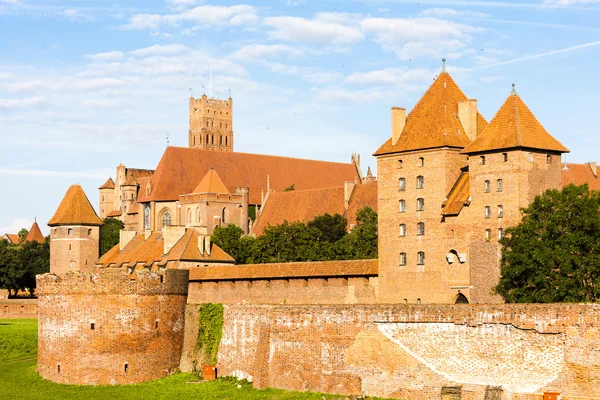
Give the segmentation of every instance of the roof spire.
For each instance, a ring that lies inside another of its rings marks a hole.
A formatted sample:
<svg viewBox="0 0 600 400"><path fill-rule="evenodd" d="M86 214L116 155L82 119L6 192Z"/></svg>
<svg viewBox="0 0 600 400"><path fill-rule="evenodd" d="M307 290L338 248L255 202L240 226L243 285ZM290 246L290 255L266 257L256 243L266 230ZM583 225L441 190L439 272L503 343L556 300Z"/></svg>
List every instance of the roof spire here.
<svg viewBox="0 0 600 400"><path fill-rule="evenodd" d="M515 83L512 83L512 86L511 95L516 96L517 94L516 90L515 89Z"/></svg>
<svg viewBox="0 0 600 400"><path fill-rule="evenodd" d="M442 69L442 73L446 73L447 72L446 69L446 58L442 58L442 62L443 64Z"/></svg>

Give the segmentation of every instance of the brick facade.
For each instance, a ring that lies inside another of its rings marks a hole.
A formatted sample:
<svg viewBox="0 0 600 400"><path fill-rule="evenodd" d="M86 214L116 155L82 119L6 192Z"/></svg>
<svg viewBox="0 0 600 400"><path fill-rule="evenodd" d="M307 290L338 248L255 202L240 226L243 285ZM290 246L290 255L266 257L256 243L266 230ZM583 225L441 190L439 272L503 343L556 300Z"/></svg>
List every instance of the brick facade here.
<svg viewBox="0 0 600 400"><path fill-rule="evenodd" d="M183 340L185 307L188 288L188 270L167 270L158 273L138 272L132 279L126 268L116 269L106 269L94 274L78 271L60 275L50 274L38 275L37 281L39 317L38 324L38 371L43 378L59 383L72 384L125 384L138 383L162 377L178 370Z"/></svg>
<svg viewBox="0 0 600 400"><path fill-rule="evenodd" d="M191 97L189 101L189 147L232 152L233 148L232 111L232 97L225 100L218 100L204 95L200 98L196 99Z"/></svg>
<svg viewBox="0 0 600 400"><path fill-rule="evenodd" d="M87 226L65 225L50 228L51 243L50 250L50 272L57 274L61 274L70 271L79 270L91 272L94 268L96 261L99 256L99 226Z"/></svg>
<svg viewBox="0 0 600 400"><path fill-rule="evenodd" d="M38 315L37 299L12 299L10 300L0 299L0 319L37 319Z"/></svg>
<svg viewBox="0 0 600 400"><path fill-rule="evenodd" d="M564 399L599 397L600 361L599 306L558 304L544 305L387 305L291 306L225 305L223 338L220 345L218 367L221 375L231 375L252 380L255 386L377 396L420 400L439 398L444 387L461 387L462 399L483 399L488 389L501 388L503 399L541 399L543 392L560 392ZM184 356L192 349L194 333L191 327L186 333ZM197 305L188 305L188 320L197 321ZM189 370L190 363L182 363L182 370Z"/></svg>

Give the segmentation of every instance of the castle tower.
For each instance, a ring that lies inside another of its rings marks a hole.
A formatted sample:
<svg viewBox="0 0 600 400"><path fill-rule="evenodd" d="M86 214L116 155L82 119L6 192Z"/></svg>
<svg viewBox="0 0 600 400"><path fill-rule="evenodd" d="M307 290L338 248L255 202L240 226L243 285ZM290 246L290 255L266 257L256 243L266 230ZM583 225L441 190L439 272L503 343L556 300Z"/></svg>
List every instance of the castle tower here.
<svg viewBox="0 0 600 400"><path fill-rule="evenodd" d="M99 201L100 209L100 217L103 221L107 216L107 215L114 210L115 183L110 177L103 185L99 187L100 197L100 203Z"/></svg>
<svg viewBox="0 0 600 400"><path fill-rule="evenodd" d="M218 100L205 95L197 99L190 97L189 104L189 148L196 148L223 151L233 151L232 109L232 99L231 97L226 100Z"/></svg>
<svg viewBox="0 0 600 400"><path fill-rule="evenodd" d="M61 274L73 270L93 271L96 262L99 257L99 232L102 222L97 215L80 185L72 185L68 190L54 215L47 224L51 227L50 250L50 273Z"/></svg>
<svg viewBox="0 0 600 400"><path fill-rule="evenodd" d="M447 72L442 72L407 116L406 109L395 107L391 111L392 135L375 153L378 165L379 263L380 288L379 301L385 303L449 303L456 294L454 287L469 286L469 273L468 266L461 264L450 270L445 262L447 229L441 222L440 207L459 175L468 158L460 152L487 124L476 108L476 101L469 100Z"/></svg>

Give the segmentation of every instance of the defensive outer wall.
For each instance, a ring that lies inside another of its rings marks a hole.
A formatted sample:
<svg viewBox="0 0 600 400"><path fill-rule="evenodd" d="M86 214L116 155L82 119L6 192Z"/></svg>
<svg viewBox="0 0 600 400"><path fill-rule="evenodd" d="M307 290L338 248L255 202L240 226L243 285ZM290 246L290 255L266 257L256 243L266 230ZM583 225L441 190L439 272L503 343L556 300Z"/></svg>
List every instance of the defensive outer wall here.
<svg viewBox="0 0 600 400"><path fill-rule="evenodd" d="M137 272L132 277L126 268L118 269L107 269L97 273L75 271L60 275L50 274L38 275L37 280L39 318L38 323L38 371L43 378L56 382L68 384L127 384L143 382L165 376L179 369L184 330L184 319L188 288L188 270L167 270L160 272Z"/></svg>
<svg viewBox="0 0 600 400"><path fill-rule="evenodd" d="M219 350L218 373L252 380L255 386L389 397L421 400L438 398L457 399L542 399L543 392L561 392L564 399L581 399L600 398L600 305L538 304L504 305L260 305L225 304L223 334ZM191 370L193 349L197 332L198 304L188 304L186 334L181 366L183 370ZM461 396L444 397L443 393L457 393Z"/></svg>

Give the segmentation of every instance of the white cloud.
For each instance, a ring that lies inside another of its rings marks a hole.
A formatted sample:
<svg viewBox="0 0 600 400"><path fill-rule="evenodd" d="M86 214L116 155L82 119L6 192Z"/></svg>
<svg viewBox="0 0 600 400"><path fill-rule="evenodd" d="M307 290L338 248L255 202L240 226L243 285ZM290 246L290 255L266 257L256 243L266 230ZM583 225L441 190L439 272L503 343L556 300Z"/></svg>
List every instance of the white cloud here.
<svg viewBox="0 0 600 400"><path fill-rule="evenodd" d="M156 45L131 51L128 54L135 56L142 57L154 56L159 55L167 55L180 54L189 51L189 48L183 45L179 44L171 44L167 45Z"/></svg>
<svg viewBox="0 0 600 400"><path fill-rule="evenodd" d="M393 86L412 85L416 83L426 82L430 80L432 75L431 71L424 69L415 69L411 70L398 68L386 68L388 69L377 70L364 73L357 72L345 78L344 83L350 84L376 86L379 85Z"/></svg>
<svg viewBox="0 0 600 400"><path fill-rule="evenodd" d="M43 102L44 98L36 96L35 97L17 98L0 98L0 109L11 109L27 107L35 106Z"/></svg>
<svg viewBox="0 0 600 400"><path fill-rule="evenodd" d="M161 15L159 14L137 14L131 17L129 23L121 26L124 29L158 29L161 25L176 26L180 23L185 22L190 22L201 27L207 27L233 25L238 25L255 21L258 19L255 7L243 4L228 7L224 6L213 6L207 5L199 6L174 14Z"/></svg>
<svg viewBox="0 0 600 400"><path fill-rule="evenodd" d="M364 37L358 26L353 24L348 14L338 13L318 13L314 19L307 19L299 17L283 16L265 18L264 23L275 29L268 33L272 39L303 43L344 45L361 41Z"/></svg>
<svg viewBox="0 0 600 400"><path fill-rule="evenodd" d="M83 57L96 61L105 61L118 60L124 58L124 53L120 51L110 51L108 52L104 52L92 54L87 54Z"/></svg>
<svg viewBox="0 0 600 400"><path fill-rule="evenodd" d="M70 9L63 10L63 11L59 14L71 20L72 21L94 21L95 19L94 17L83 12L82 10L74 8Z"/></svg>
<svg viewBox="0 0 600 400"><path fill-rule="evenodd" d="M6 233L12 234L16 234L22 229L29 229L33 223L33 221L29 219L23 218L16 218L13 222L6 226L0 228L0 236Z"/></svg>
<svg viewBox="0 0 600 400"><path fill-rule="evenodd" d="M282 44L271 45L255 44L251 44L243 47L234 52L231 56L232 59L243 61L252 62L262 61L271 58L276 58L280 56L293 56L298 57L303 56L302 52L290 46Z"/></svg>
<svg viewBox="0 0 600 400"><path fill-rule="evenodd" d="M482 32L484 29L437 18L416 18L412 19L390 18L367 18L360 23L364 33L374 34L376 42L380 44L385 51L394 52L400 59L409 59L421 56L440 57L447 55L460 56L460 53L472 39L471 33Z"/></svg>
<svg viewBox="0 0 600 400"><path fill-rule="evenodd" d="M600 4L600 0L543 0L542 4L546 6L555 7L566 7L576 5L589 5Z"/></svg>
<svg viewBox="0 0 600 400"><path fill-rule="evenodd" d="M433 8L424 11L420 13L421 16L428 17L448 18L457 17L480 18L486 18L490 15L484 13L466 10L458 10L447 8Z"/></svg>

